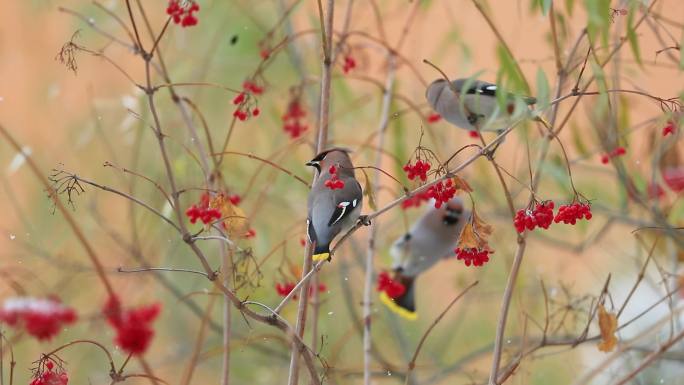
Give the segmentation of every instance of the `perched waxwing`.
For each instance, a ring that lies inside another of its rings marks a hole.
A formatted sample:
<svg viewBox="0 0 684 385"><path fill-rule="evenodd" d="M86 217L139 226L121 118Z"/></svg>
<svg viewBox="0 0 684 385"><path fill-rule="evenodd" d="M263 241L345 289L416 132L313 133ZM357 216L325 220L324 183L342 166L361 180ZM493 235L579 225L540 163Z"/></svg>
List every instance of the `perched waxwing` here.
<svg viewBox="0 0 684 385"><path fill-rule="evenodd" d="M390 250L393 260L392 268L394 276L393 281L400 283L405 287L404 293L399 297L392 299L384 292L380 292L380 299L394 312L408 319L413 319L417 318L415 302L415 281L419 274L425 271L444 258L454 255L454 251L458 244L461 233L470 216L470 212L464 209L462 198L455 197L439 208L430 205L426 212L416 221L407 233L395 241Z"/></svg>
<svg viewBox="0 0 684 385"><path fill-rule="evenodd" d="M437 79L430 84L426 91L426 98L433 109L447 121L458 127L471 131L475 130L486 131L500 131L508 127L517 119L530 114L529 106L536 103L536 99L532 97L521 97L510 94L506 95L506 104L503 112L497 98L497 85L473 79L458 79L451 82L451 87L445 79Z"/></svg>
<svg viewBox="0 0 684 385"><path fill-rule="evenodd" d="M321 152L305 165L317 168L318 176L309 193L308 205L307 231L309 239L315 246L313 257L314 261L322 260L330 258L330 243L338 234L354 225L359 218L362 206L362 188L356 179L352 162L346 149L334 148Z"/></svg>

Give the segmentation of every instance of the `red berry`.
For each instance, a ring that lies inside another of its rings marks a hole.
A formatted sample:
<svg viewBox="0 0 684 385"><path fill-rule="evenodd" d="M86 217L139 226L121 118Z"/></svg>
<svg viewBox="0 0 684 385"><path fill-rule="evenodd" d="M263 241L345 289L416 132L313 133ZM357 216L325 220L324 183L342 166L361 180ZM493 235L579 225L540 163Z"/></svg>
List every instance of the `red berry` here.
<svg viewBox="0 0 684 385"><path fill-rule="evenodd" d="M662 132L662 136L666 136L672 134L674 134L676 130L675 127L674 122L670 121L663 129Z"/></svg>
<svg viewBox="0 0 684 385"><path fill-rule="evenodd" d="M344 56L343 72L346 74L350 71L356 67L356 61L350 56Z"/></svg>
<svg viewBox="0 0 684 385"><path fill-rule="evenodd" d="M233 104L236 105L238 105L244 102L246 93L242 92L236 96L233 100Z"/></svg>
<svg viewBox="0 0 684 385"><path fill-rule="evenodd" d="M395 281L391 278L388 273L383 271L378 276L377 284L376 289L378 291L385 292L390 298L395 299L402 296L405 292L406 288L401 282Z"/></svg>
<svg viewBox="0 0 684 385"><path fill-rule="evenodd" d="M181 6L180 0L170 0L166 12L170 16L171 16L174 23L179 24L183 27L193 26L198 24L198 19L193 13L199 11L200 7L194 0L189 0Z"/></svg>
<svg viewBox="0 0 684 385"><path fill-rule="evenodd" d="M486 249L472 248L457 248L454 250L458 260L463 260L466 266L482 266L489 261L489 255L494 252Z"/></svg>
<svg viewBox="0 0 684 385"><path fill-rule="evenodd" d="M241 197L237 194L233 194L228 197L231 204L235 205L239 205L239 204L241 201Z"/></svg>
<svg viewBox="0 0 684 385"><path fill-rule="evenodd" d="M434 113L430 115L429 115L427 119L428 122L430 123L434 123L439 121L440 119L441 121L441 115L437 114L438 113Z"/></svg>

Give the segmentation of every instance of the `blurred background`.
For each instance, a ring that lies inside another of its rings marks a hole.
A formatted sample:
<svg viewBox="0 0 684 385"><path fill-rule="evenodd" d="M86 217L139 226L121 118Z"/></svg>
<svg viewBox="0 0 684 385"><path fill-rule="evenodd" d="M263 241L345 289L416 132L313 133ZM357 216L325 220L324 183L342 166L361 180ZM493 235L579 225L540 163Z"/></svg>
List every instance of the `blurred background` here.
<svg viewBox="0 0 684 385"><path fill-rule="evenodd" d="M638 227L656 226L658 217L675 227L684 225L682 186L663 179L663 169L681 169L681 128L673 135L661 135L668 121L680 119L646 96L615 94L583 97L559 137L570 161L575 188L592 201L594 219L574 226L557 226L531 234L509 319L503 363L512 358L524 339L539 336L545 312L542 279L553 311L554 334L573 337L583 330L591 304L611 273L610 294L616 308L628 294L654 241L659 239L638 294L627 308L625 319L657 301L673 287L682 253L674 236L645 231L639 241L631 232ZM124 1L2 0L0 35L0 122L21 144L45 175L57 168L135 195L171 218L173 211L153 184L120 169L127 168L167 187L146 97L129 79L144 84L144 63L130 48L130 38L112 14L129 24ZM499 40L471 0L409 2L404 0L354 1L336 1L335 42L347 31L334 72L330 139L332 144L353 149L355 165L373 165L387 61L383 44L395 47L407 27L400 57L382 168L410 186L401 169L420 142L444 159L475 140L443 120L429 124L425 118L432 113L424 98L425 85L440 75L421 60L434 62L452 78L474 76L490 81L510 78L510 65L500 58ZM262 62L261 52L294 35L291 43L271 57L259 80L266 90L257 100L261 115L233 124L233 93L217 87L192 85L175 88L199 109L191 119L209 130L218 149L232 130L226 149L264 157L309 181L312 173L303 164L313 157L321 56L318 11L316 1L200 1L199 25L187 29L171 23L159 45L166 66L175 83L211 83L237 90ZM373 298L374 383L404 383L402 374L427 326L464 287L476 280L481 283L449 312L424 345L414 373L418 384L484 383L490 366L492 344L501 298L517 243L502 191L490 164L481 158L461 174L472 186L480 215L494 226L492 262L480 268L467 267L455 259L445 260L418 279L418 321L411 322L397 317ZM154 339L145 357L157 376L173 384L186 375L203 314L212 301L210 323L191 383L218 383L221 369L221 298L211 293L212 285L202 276L174 272L122 274L115 270L146 265L201 270L200 264L174 230L154 216L118 196L87 186L69 208L103 263L117 292L128 304L163 303ZM7 338L14 341L15 383L30 382L32 362L48 351L74 339L94 339L109 348L118 364L127 356L117 350L99 312L107 297L82 247L21 156L6 141L0 142L0 299L21 296L56 296L79 311L80 320L51 341L40 343L3 325ZM247 157L226 155L221 170L229 194L238 194L254 236L241 238L238 245L249 252L238 258L235 269L243 279L238 296L274 306L281 301L275 285L298 280L304 249L307 187L287 175ZM684 90L681 50L665 48L679 46L684 38L684 3L678 0L662 0L601 72L590 59L583 79L597 74L609 88L638 90L665 99L682 97ZM367 229L360 230L319 274L327 289L320 294L318 349L329 366L328 381L339 384L362 383L361 306ZM549 17L542 12L542 0L479 1L509 46L535 94L555 95L557 79ZM566 59L583 28L589 24L598 29L594 52L604 61L643 13L636 1L554 1L561 56ZM289 346L284 333L247 320L234 310L231 364L233 384L284 384L288 372ZM590 342L577 348L548 348L526 358L510 382L522 384L568 384L607 358ZM179 188L190 190L181 197L183 209L198 201L205 179L193 153L195 145L168 93L161 89L155 96ZM518 209L526 204L530 162L534 162L542 138L538 126L527 123L514 131L497 152L497 159L511 176L507 181ZM106 357L90 347L76 346L60 352L73 383L107 383L109 379ZM559 142L552 142L549 156L543 167L539 198L566 204L574 198ZM390 269L389 245L423 212L424 208L394 209L379 219L375 272ZM307 113L302 122L309 128L297 139L282 128L287 105L298 94ZM72 72L56 59L61 47L70 40L95 52L102 52L118 66L82 51L76 54L77 67ZM641 383L677 383L682 359L668 358L656 364L676 368L645 373ZM166 20L166 0L142 1L154 31L161 30ZM402 194L401 186L384 176L374 198L379 208ZM568 94L576 81L589 44L581 40L561 95ZM631 337L679 309L674 295L653 318L642 317ZM605 364L609 376L626 371L653 347L645 342L632 359ZM219 243L201 243L215 268L220 265ZM603 164L600 157L620 145L628 152L611 164ZM595 19L595 3L627 12L611 13L610 20ZM628 192L625 174L646 206L636 204ZM290 302L282 314L293 324L297 306ZM570 113L574 98L560 103L559 117ZM352 57L357 65L345 74L342 57ZM144 27L140 26L144 46L153 44ZM138 362L132 361L126 370L141 372ZM473 154L465 150L452 165ZM153 84L168 83L153 73ZM149 379L128 379L137 384Z"/></svg>

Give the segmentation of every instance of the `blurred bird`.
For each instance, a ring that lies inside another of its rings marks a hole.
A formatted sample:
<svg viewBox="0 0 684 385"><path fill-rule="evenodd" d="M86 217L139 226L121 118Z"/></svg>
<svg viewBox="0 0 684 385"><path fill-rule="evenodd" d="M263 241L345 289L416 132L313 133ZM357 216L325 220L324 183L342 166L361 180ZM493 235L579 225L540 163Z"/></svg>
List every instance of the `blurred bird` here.
<svg viewBox="0 0 684 385"><path fill-rule="evenodd" d="M459 79L452 81L450 86L445 79L437 79L430 84L426 91L426 98L433 109L447 121L458 127L471 131L501 131L508 127L517 119L523 117L531 112L529 106L536 103L536 98L530 97L522 97L511 94L506 94L505 111L502 111L497 98L498 87L494 84L472 79Z"/></svg>
<svg viewBox="0 0 684 385"><path fill-rule="evenodd" d="M310 242L315 244L313 260L316 261L330 258L330 243L338 234L354 225L360 215L363 199L361 186L355 177L353 165L346 149L338 148L333 148L322 152L305 164L316 168L318 172L318 177L312 187L308 199L307 231Z"/></svg>
<svg viewBox="0 0 684 385"><path fill-rule="evenodd" d="M393 280L402 284L405 288L404 294L399 297L392 299L385 292L381 292L380 299L394 312L408 319L413 319L417 318L415 303L415 281L417 276L431 267L440 260L453 255L458 243L463 228L470 216L470 212L465 210L462 199L456 196L438 209L431 204L427 210L413 225L407 233L395 241L390 252L393 258L392 269L394 273Z"/></svg>

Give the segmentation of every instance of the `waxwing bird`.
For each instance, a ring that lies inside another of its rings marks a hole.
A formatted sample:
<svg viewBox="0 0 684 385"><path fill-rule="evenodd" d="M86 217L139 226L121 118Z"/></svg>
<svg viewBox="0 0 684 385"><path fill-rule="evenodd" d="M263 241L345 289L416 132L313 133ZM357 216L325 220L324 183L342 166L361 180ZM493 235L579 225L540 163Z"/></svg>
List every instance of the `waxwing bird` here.
<svg viewBox="0 0 684 385"><path fill-rule="evenodd" d="M352 227L359 218L362 206L362 189L355 177L353 165L346 149L334 148L322 152L305 164L317 169L318 177L312 187L308 197L308 207L307 230L309 241L316 245L312 259L316 261L330 258L330 243L339 233Z"/></svg>
<svg viewBox="0 0 684 385"><path fill-rule="evenodd" d="M415 292L415 279L422 273L444 258L454 255L454 250L457 246L465 223L469 220L470 212L464 209L462 198L454 197L439 209L430 204L427 210L413 225L408 232L394 242L390 251L393 258L392 268L394 275L393 280L402 284L405 288L404 294L399 297L392 299L384 291L380 295L380 300L396 313L409 319L416 319Z"/></svg>
<svg viewBox="0 0 684 385"><path fill-rule="evenodd" d="M502 109L497 99L498 86L494 84L472 79L459 79L452 81L451 85L444 79L437 79L430 84L426 91L426 98L433 109L447 121L458 127L471 131L475 130L482 131L501 131L508 127L517 119L530 114L529 106L536 103L536 99L532 97L522 97L507 93L505 107Z"/></svg>

